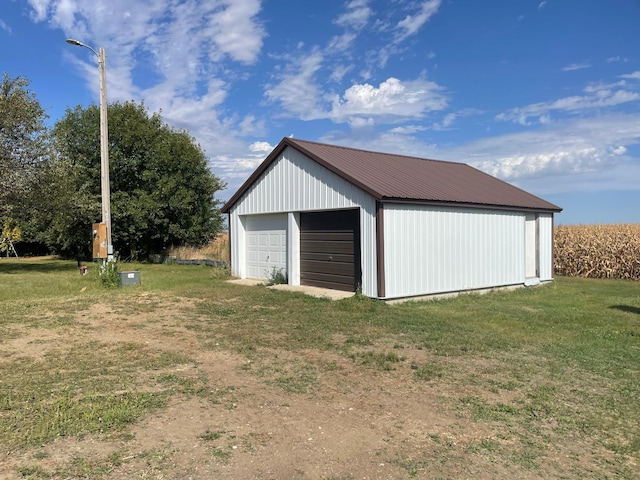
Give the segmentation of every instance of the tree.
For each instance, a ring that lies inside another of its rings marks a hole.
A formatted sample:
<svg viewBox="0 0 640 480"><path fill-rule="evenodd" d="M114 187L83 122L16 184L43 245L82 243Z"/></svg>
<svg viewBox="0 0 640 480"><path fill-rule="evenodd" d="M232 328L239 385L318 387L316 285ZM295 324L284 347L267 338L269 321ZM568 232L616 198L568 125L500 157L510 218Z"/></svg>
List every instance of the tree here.
<svg viewBox="0 0 640 480"><path fill-rule="evenodd" d="M8 257L12 253L17 256L14 244L22 240L22 230L17 225L12 225L9 220L5 220L5 222L0 233L0 253L6 252Z"/></svg>
<svg viewBox="0 0 640 480"><path fill-rule="evenodd" d="M25 200L36 169L47 156L47 130L44 123L47 116L34 95L28 88L29 84L28 80L22 77L11 78L5 73L0 84L0 220L13 220L28 215Z"/></svg>
<svg viewBox="0 0 640 480"><path fill-rule="evenodd" d="M143 103L125 102L108 105L112 232L113 247L124 258L141 258L152 252L159 252L171 245L201 245L213 238L222 229L223 220L215 194L226 185L210 171L203 150L187 132L173 129L163 123L160 114L149 115ZM49 225L42 237L60 252L73 253L75 244L86 244L91 224L100 220L100 155L99 108L94 105L84 108L79 106L68 110L63 118L56 123L52 133L56 153L43 178L50 180L40 182L40 190L51 189L46 195L52 195L57 199L46 213Z"/></svg>

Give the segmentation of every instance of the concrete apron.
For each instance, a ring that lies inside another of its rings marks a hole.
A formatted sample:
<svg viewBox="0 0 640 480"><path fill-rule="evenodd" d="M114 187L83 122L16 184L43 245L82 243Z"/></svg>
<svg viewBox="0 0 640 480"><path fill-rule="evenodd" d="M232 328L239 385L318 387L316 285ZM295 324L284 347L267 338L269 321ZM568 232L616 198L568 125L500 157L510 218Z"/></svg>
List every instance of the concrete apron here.
<svg viewBox="0 0 640 480"><path fill-rule="evenodd" d="M356 293L309 286L292 286L284 284L277 284L266 288L303 293L307 295L322 298L327 298L331 300L339 300L353 296ZM264 285L267 283L263 280L255 279L234 279L227 281L230 283L248 286Z"/></svg>

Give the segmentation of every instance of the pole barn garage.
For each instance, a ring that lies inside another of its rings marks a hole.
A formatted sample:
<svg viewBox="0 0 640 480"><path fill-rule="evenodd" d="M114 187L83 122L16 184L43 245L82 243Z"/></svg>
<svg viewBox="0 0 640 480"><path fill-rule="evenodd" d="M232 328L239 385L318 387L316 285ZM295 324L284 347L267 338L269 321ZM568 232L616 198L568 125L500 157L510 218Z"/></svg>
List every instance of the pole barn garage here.
<svg viewBox="0 0 640 480"><path fill-rule="evenodd" d="M285 275L289 285L309 285L348 291L359 290L368 297L390 299L518 285L531 285L553 280L553 215L562 210L555 205L465 164L366 151L289 138L284 139L222 208L229 216L232 274L240 278L268 279L278 272Z"/></svg>

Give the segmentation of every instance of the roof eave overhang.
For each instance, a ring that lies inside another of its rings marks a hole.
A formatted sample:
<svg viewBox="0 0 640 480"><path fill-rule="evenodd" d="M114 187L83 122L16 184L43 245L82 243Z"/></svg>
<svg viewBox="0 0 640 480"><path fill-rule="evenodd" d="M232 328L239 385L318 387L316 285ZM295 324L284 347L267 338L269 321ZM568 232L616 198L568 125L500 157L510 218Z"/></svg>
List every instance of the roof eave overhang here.
<svg viewBox="0 0 640 480"><path fill-rule="evenodd" d="M507 211L524 211L542 213L558 213L562 211L561 207L554 206L544 207L494 204L465 202L443 201L424 199L413 199L401 198L383 197L378 199L383 203L402 204L425 205L431 206L452 207L498 210Z"/></svg>

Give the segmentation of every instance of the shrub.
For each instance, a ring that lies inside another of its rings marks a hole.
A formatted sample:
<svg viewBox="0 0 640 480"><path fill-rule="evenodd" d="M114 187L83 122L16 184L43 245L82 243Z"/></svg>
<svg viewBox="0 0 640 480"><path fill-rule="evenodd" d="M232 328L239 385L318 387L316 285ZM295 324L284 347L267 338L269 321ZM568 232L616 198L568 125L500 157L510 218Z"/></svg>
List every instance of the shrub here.
<svg viewBox="0 0 640 480"><path fill-rule="evenodd" d="M114 259L105 263L105 265L100 267L100 271L99 276L101 284L105 287L110 288L114 288L120 286L120 273L119 262L114 257Z"/></svg>
<svg viewBox="0 0 640 480"><path fill-rule="evenodd" d="M273 266L271 272L268 272L268 281L267 285L288 284L288 279L286 274L282 268L276 268L276 266Z"/></svg>

